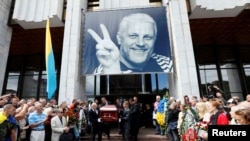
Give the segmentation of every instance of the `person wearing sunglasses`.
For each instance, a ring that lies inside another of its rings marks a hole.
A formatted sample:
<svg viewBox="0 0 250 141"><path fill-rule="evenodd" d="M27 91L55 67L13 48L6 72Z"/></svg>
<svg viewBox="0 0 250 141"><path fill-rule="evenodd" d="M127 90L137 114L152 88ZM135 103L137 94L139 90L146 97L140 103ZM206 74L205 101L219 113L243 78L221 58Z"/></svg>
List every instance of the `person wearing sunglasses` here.
<svg viewBox="0 0 250 141"><path fill-rule="evenodd" d="M55 109L56 116L55 116L51 119L51 123L52 133L51 141L59 141L60 136L64 133L68 133L69 131L69 127L67 127L67 123L66 119L63 115L63 109L57 109L56 111Z"/></svg>

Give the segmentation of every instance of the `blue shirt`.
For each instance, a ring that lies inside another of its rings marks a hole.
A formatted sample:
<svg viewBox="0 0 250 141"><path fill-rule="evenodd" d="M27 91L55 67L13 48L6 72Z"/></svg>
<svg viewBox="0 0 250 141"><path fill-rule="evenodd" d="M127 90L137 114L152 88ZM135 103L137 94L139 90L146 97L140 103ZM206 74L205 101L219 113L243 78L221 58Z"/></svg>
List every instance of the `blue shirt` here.
<svg viewBox="0 0 250 141"><path fill-rule="evenodd" d="M29 125L31 125L39 122L45 119L46 118L46 114L43 113L39 114L35 111L36 112L34 112L30 114L28 119ZM42 123L37 126L31 129L42 130L44 129L44 124Z"/></svg>

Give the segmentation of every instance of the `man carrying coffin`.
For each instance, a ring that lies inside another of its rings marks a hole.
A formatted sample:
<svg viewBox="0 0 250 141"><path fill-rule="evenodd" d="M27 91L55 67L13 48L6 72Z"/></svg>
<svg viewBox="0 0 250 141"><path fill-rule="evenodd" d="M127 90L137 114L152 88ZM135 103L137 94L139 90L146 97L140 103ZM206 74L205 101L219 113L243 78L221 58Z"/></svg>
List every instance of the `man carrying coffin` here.
<svg viewBox="0 0 250 141"><path fill-rule="evenodd" d="M95 135L98 134L98 141L101 141L102 139L102 131L101 127L102 127L101 119L100 119L98 114L97 105L96 103L92 103L91 106L91 108L88 113L88 116L91 128L91 141L95 141Z"/></svg>

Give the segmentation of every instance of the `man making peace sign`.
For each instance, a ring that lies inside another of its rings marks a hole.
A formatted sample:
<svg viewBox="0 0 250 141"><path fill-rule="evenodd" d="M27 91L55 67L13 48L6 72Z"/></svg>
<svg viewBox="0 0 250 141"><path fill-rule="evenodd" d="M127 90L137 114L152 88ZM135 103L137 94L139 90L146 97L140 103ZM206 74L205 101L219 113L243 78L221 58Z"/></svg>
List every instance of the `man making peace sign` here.
<svg viewBox="0 0 250 141"><path fill-rule="evenodd" d="M172 69L172 60L168 57L154 53L155 43L157 35L157 28L156 23L152 17L144 13L135 13L124 17L121 21L119 27L116 37L118 42L119 47L112 41L108 32L106 28L103 24L99 25L103 34L103 39L94 31L92 29L88 29L88 31L93 38L97 42L96 49L96 55L100 65L95 69L94 74L115 74L137 72L170 72Z"/></svg>

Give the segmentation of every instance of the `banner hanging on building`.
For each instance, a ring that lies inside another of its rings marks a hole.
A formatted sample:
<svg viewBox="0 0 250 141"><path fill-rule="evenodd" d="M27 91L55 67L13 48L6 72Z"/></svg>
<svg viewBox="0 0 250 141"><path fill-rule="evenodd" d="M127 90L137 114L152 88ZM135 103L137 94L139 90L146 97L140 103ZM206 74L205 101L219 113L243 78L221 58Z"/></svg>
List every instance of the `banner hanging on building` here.
<svg viewBox="0 0 250 141"><path fill-rule="evenodd" d="M82 75L120 74L127 74L131 73L135 74L148 73L168 73L172 71L172 63L169 34L167 25L166 12L165 7L156 7L152 8L129 9L93 12L88 12L85 14L84 37L82 63Z"/></svg>

